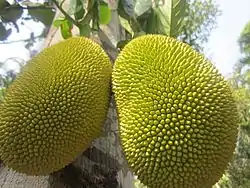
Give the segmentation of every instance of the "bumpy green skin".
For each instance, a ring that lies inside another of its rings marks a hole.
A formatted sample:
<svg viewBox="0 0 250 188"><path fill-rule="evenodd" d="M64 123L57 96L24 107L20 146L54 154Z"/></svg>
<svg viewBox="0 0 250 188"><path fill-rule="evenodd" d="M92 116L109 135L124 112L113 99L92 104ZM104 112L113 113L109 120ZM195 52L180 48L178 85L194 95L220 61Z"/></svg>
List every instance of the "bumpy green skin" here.
<svg viewBox="0 0 250 188"><path fill-rule="evenodd" d="M116 60L112 77L113 81L113 88L119 116L119 128L122 146L129 165L141 181L150 188L209 188L220 179L234 151L237 135L238 112L232 94L226 82L211 63L187 45L169 37L158 35L144 35L133 40L127 44Z"/></svg>
<svg viewBox="0 0 250 188"><path fill-rule="evenodd" d="M0 155L5 165L17 171L31 175L46 175L62 168L73 161L79 154L85 150L92 141L100 135L106 116L109 103L112 66L108 57L99 45L86 38L80 37L73 37L46 49L39 54L30 61L28 63L22 72L9 88L4 102L1 106L0 115Z"/></svg>

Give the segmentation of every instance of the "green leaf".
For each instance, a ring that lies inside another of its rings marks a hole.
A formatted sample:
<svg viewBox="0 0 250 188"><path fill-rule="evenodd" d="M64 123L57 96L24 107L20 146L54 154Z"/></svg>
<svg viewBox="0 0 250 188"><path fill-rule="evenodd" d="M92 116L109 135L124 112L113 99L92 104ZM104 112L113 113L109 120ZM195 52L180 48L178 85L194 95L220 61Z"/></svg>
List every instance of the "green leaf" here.
<svg viewBox="0 0 250 188"><path fill-rule="evenodd" d="M152 25L155 25L153 32L155 33L159 33L169 35L170 37L171 30L170 32L171 27L171 23L169 19L168 18L169 15L167 14L169 13L167 8L165 6L163 7L158 7L153 9L154 13L153 15L154 17L150 19L154 20L152 21Z"/></svg>
<svg viewBox="0 0 250 188"><path fill-rule="evenodd" d="M12 31L12 29L11 28L7 29L5 27L1 22L0 25L0 41L4 41L5 40L11 35Z"/></svg>
<svg viewBox="0 0 250 188"><path fill-rule="evenodd" d="M5 7L10 6L10 3L8 1L4 0L0 0L0 10L4 9Z"/></svg>
<svg viewBox="0 0 250 188"><path fill-rule="evenodd" d="M151 9L152 5L152 1L150 0L137 0L135 4L134 13L135 11L136 16L140 16L146 12Z"/></svg>
<svg viewBox="0 0 250 188"><path fill-rule="evenodd" d="M74 15L76 20L79 20L83 18L85 13L85 11L83 5L83 0L76 0L75 11Z"/></svg>
<svg viewBox="0 0 250 188"><path fill-rule="evenodd" d="M61 32L61 33L64 39L66 39L70 37L72 37L72 33L71 31L73 27L73 25L70 21L65 19L61 25L60 24Z"/></svg>
<svg viewBox="0 0 250 188"><path fill-rule="evenodd" d="M244 27L244 28L241 33L239 38L238 41L240 48L241 53L245 54L249 56L250 56L250 20Z"/></svg>
<svg viewBox="0 0 250 188"><path fill-rule="evenodd" d="M119 15L120 22L124 29L128 32L129 32L133 37L134 33L128 21L128 20L125 19L120 16Z"/></svg>
<svg viewBox="0 0 250 188"><path fill-rule="evenodd" d="M31 17L33 20L37 22L38 21L42 22L45 26L50 26L52 22L55 15L55 10L54 12L52 8L50 9L48 8L44 9L40 8L42 9L28 9L28 13Z"/></svg>
<svg viewBox="0 0 250 188"><path fill-rule="evenodd" d="M182 22L185 16L186 16L185 11L187 5L187 1L185 0L172 0L171 9L171 16L170 23L171 21L170 32L170 36L175 37L177 37L180 33L182 29Z"/></svg>
<svg viewBox="0 0 250 188"><path fill-rule="evenodd" d="M61 23L62 25L65 20L64 18L59 18L53 21L53 26L58 28L59 27L61 26Z"/></svg>
<svg viewBox="0 0 250 188"><path fill-rule="evenodd" d="M82 24L80 27L79 25L80 35L81 36L89 37L91 33L91 29L89 25L90 24Z"/></svg>
<svg viewBox="0 0 250 188"><path fill-rule="evenodd" d="M165 34L173 37L177 37L180 33L182 28L182 23L183 19L185 16L186 0L166 0L164 4L160 5L160 1L155 2L157 3L155 8L153 8L154 13L154 23L150 23L155 25L157 26L156 30L158 30L158 33Z"/></svg>
<svg viewBox="0 0 250 188"><path fill-rule="evenodd" d="M1 22L5 23L12 22L12 23L17 21L20 17L21 19L22 13L23 15L24 9L22 7L18 6L17 8L13 9L7 9L1 10L0 14L0 18Z"/></svg>
<svg viewBox="0 0 250 188"><path fill-rule="evenodd" d="M53 26L57 27L58 28L60 27L62 37L65 39L66 39L72 36L72 32L71 31L73 27L73 25L70 21L65 18L59 18L53 22Z"/></svg>
<svg viewBox="0 0 250 188"><path fill-rule="evenodd" d="M107 4L100 4L99 9L99 23L102 24L108 24L110 22L111 18L111 11L108 6Z"/></svg>
<svg viewBox="0 0 250 188"><path fill-rule="evenodd" d="M155 12L152 10L149 17L148 18L146 26L146 33L157 33L157 19L158 19Z"/></svg>

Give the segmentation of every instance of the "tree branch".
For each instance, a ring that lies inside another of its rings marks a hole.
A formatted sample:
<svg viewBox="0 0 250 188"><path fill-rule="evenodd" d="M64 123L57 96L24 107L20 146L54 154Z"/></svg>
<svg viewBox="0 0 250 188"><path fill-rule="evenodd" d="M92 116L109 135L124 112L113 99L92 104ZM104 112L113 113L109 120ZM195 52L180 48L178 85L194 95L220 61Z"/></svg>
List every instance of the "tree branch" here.
<svg viewBox="0 0 250 188"><path fill-rule="evenodd" d="M78 26L81 24L79 23L68 14L59 4L56 0L52 0L52 1L56 6L68 20L72 22L74 25Z"/></svg>

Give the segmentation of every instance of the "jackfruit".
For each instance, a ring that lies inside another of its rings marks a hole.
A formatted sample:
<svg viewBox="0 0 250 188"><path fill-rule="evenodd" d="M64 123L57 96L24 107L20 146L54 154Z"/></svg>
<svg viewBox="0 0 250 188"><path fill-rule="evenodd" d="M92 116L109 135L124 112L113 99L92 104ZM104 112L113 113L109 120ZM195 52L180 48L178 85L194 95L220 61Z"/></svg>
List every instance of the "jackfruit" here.
<svg viewBox="0 0 250 188"><path fill-rule="evenodd" d="M129 166L141 182L151 188L211 188L221 177L234 152L238 129L238 115L236 105L230 87L212 63L188 45L170 37L155 34L137 37L128 43L121 52L115 62L112 76L113 90L117 107L119 124L119 131L122 147Z"/></svg>
<svg viewBox="0 0 250 188"><path fill-rule="evenodd" d="M104 121L105 121L108 108L111 89L111 80L112 66L109 58L101 47L89 39L82 37L73 37L45 49L27 63L22 72L18 76L8 89L4 101L1 105L0 110L0 157L3 161L5 165L19 172L31 175L45 175L61 169L70 163L89 146L91 142L101 134Z"/></svg>

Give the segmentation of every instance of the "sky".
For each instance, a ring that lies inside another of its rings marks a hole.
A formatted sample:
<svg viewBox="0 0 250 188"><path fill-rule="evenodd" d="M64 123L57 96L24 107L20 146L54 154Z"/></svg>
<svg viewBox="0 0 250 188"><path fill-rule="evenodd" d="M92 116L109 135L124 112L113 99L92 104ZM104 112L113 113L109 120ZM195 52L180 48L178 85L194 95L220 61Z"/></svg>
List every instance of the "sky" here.
<svg viewBox="0 0 250 188"><path fill-rule="evenodd" d="M239 46L237 43L238 37L239 39L240 34L244 27L247 22L250 21L250 0L217 0L216 2L218 3L222 11L222 15L218 19L218 27L212 31L206 49L205 56L211 56L212 60L215 65L224 76L232 72L234 64L237 62L240 57Z"/></svg>
<svg viewBox="0 0 250 188"><path fill-rule="evenodd" d="M30 33L34 31L34 36L39 36L44 28L43 24L39 22L35 22L31 20L25 20L23 23L25 24L21 24L22 20L19 19L17 22L20 32L17 32L16 29L12 29L12 32L7 41L3 45L1 41L0 48L0 62L3 62L12 57L16 58L16 57L26 61L29 60L30 56L29 55L29 51L24 47L24 43L20 41L24 40L22 39L27 39L30 37ZM8 63L5 63L5 67L3 68L10 69L15 69L19 67L14 63L12 61L8 61ZM36 48L40 48L42 44L40 43L33 47ZM26 13L26 11L24 11L24 16Z"/></svg>
<svg viewBox="0 0 250 188"><path fill-rule="evenodd" d="M212 31L208 42L205 48L205 56L209 57L222 74L225 76L232 72L234 65L240 57L239 47L237 43L240 33L244 27L244 26L250 19L250 13L249 9L250 5L250 0L218 0L214 1L219 5L222 11L222 15L218 19L218 27ZM16 42L9 44L0 44L0 61L3 61L10 57L17 57L21 58L25 60L29 59L29 55L28 51L24 48L22 42ZM25 38L28 38L30 31L35 32L35 36L40 34L43 26L41 24L33 22L25 22L25 25L22 25L20 29L23 32L13 34L9 37L9 41L14 41Z"/></svg>

